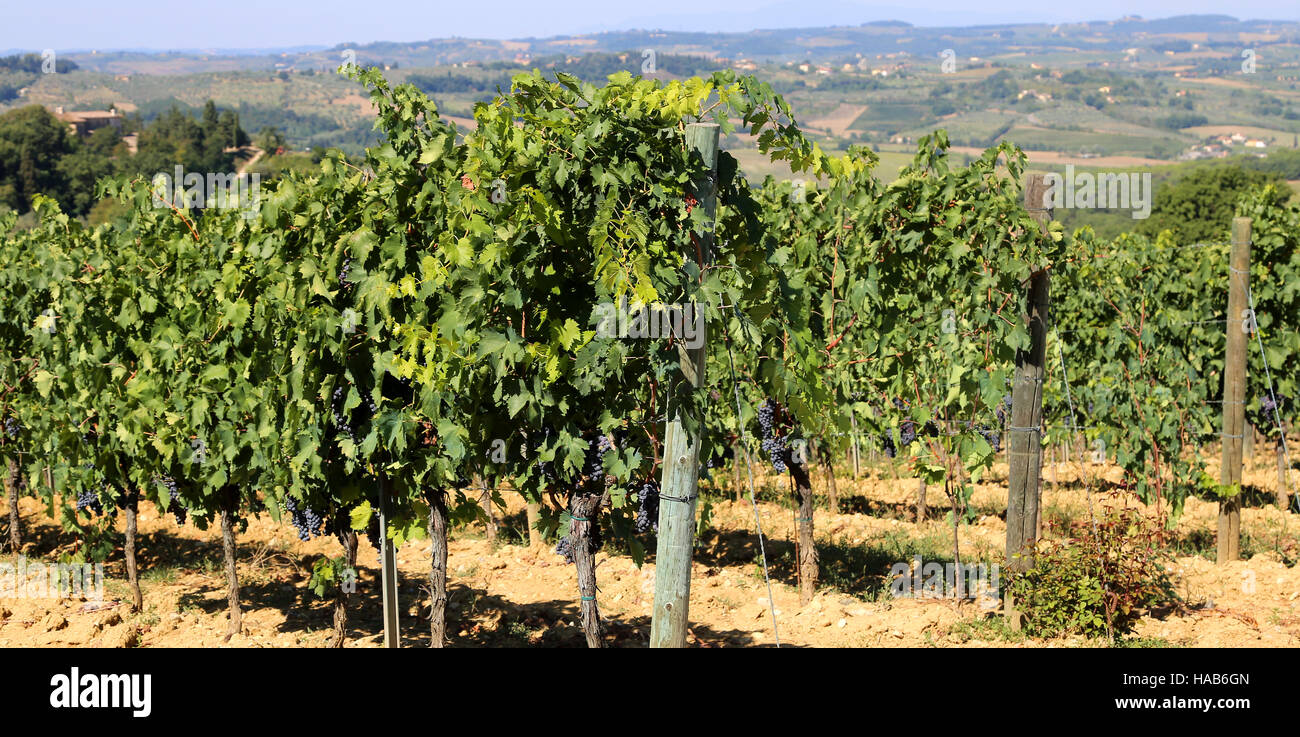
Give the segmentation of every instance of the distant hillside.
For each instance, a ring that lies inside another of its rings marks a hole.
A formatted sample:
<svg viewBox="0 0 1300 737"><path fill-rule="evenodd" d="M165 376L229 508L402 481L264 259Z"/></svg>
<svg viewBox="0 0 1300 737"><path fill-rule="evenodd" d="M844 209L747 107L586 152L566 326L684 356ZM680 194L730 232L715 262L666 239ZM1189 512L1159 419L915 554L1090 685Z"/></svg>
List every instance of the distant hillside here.
<svg viewBox="0 0 1300 737"><path fill-rule="evenodd" d="M503 40L450 38L413 42L380 42L363 45L341 44L329 49L285 49L261 53L217 51L203 52L146 52L136 51L73 53L66 55L86 70L118 74L183 74L218 71L285 69L324 69L339 66L347 49L355 52L357 62L415 67L427 67L467 62L526 61L534 57L647 49L661 53L778 62L794 60L823 61L886 54L932 57L950 47L962 55L983 57L1029 49L1058 52L1136 49L1162 54L1171 43L1195 42L1206 48L1241 48L1241 44L1300 43L1300 23L1290 21L1240 20L1225 15L1190 15L1150 20L1138 18L1071 24L1015 24L960 27L920 27L897 21L875 21L854 26L758 30L742 33L697 33L676 31L632 30L581 35Z"/></svg>

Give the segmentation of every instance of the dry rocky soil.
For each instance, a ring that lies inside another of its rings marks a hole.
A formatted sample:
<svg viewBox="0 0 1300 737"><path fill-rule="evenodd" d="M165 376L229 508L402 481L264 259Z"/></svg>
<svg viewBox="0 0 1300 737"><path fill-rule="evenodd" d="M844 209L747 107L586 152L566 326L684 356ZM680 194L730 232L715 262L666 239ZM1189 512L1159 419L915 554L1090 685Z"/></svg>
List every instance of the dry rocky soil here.
<svg viewBox="0 0 1300 737"><path fill-rule="evenodd" d="M773 646L832 647L1105 647L1107 641L1077 637L1029 639L977 603L890 596L889 567L920 555L926 560L951 560L952 530L941 509L931 509L936 518L917 524L911 512L918 484L900 465L898 478L883 468L854 480L850 469L839 468L840 514L818 507L815 525L822 566L820 590L811 602L801 606L794 564L795 519L785 479L761 477L758 505L771 566L771 600L762 574L753 507L725 490L710 494L711 518L700 539L693 570L689 644L702 647ZM300 542L290 526L263 515L249 521L238 542L245 632L226 642L227 617L219 531L177 525L170 515L144 504L140 514L143 611L132 614L120 550L107 562L104 600L0 597L0 647L312 647L326 645L331 631L331 606L306 587L314 561L341 553L333 537ZM1177 523L1165 567L1183 604L1144 615L1122 642L1133 645L1195 647L1300 647L1300 515L1284 513L1268 501L1277 476L1265 457L1246 473L1246 483L1264 491L1242 511L1243 560L1217 567L1213 560L1217 504L1192 498ZM582 646L575 571L548 547L528 547L522 506L515 497L504 512L497 543L487 541L482 523L454 529L450 543L448 631L451 646ZM647 642L655 576L653 557L638 569L629 554L608 547L598 556L599 604L609 646L640 647ZM962 560L993 562L1005 544L1005 469L1004 465L977 487L972 503L977 521L959 529ZM398 550L403 645L428 645L426 592L429 542L415 540ZM361 537L359 591L349 612L347 647L378 647L382 640L376 551ZM1062 465L1044 472L1044 527L1088 519L1088 494L1075 479L1090 469ZM26 537L23 554L29 561L53 562L77 549L35 499L20 503ZM1105 494L1092 493L1093 510L1112 502ZM930 505L945 504L942 489L930 489ZM821 505L825 480L814 478Z"/></svg>

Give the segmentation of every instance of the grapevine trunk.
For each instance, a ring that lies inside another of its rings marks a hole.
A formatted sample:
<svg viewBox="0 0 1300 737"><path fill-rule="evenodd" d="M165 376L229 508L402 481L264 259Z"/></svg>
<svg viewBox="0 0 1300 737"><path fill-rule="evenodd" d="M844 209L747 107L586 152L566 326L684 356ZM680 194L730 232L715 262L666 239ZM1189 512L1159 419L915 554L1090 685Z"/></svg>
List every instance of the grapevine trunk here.
<svg viewBox="0 0 1300 737"><path fill-rule="evenodd" d="M124 550L125 563L128 580L132 593L132 611L138 612L142 610L143 602L138 573L136 549L138 506L139 495L135 492L129 492L124 507L126 523Z"/></svg>
<svg viewBox="0 0 1300 737"><path fill-rule="evenodd" d="M224 562L227 580L227 594L230 622L226 639L228 640L242 631L242 612L239 601L240 590L237 569L234 501L229 499L220 514L221 521ZM233 493L228 496L234 497Z"/></svg>
<svg viewBox="0 0 1300 737"><path fill-rule="evenodd" d="M834 465L829 454L822 455L822 463L827 480L829 496L829 510L831 514L838 514L838 495L836 482Z"/></svg>
<svg viewBox="0 0 1300 737"><path fill-rule="evenodd" d="M446 642L447 567L448 555L447 537L448 521L447 500L445 491L440 489L430 493L429 504L428 532L431 543L430 592L430 647L441 648Z"/></svg>
<svg viewBox="0 0 1300 737"><path fill-rule="evenodd" d="M594 527L602 498L601 494L588 491L580 491L572 495L570 502L571 518L569 536L577 573L580 596L581 622L588 646L592 648L602 648L603 643L596 599L597 589L595 558L591 543Z"/></svg>
<svg viewBox="0 0 1300 737"><path fill-rule="evenodd" d="M807 465L791 460L788 465L795 487L796 502L798 507L799 567L800 598L803 605L811 601L816 591L819 572L818 567L818 557L814 541L813 508L813 495Z"/></svg>
<svg viewBox="0 0 1300 737"><path fill-rule="evenodd" d="M487 541L491 544L496 545L498 534L498 522L495 507L492 501L491 491L485 488L482 478L476 477L474 482L476 486L482 489L479 499L479 505L485 517L485 533Z"/></svg>
<svg viewBox="0 0 1300 737"><path fill-rule="evenodd" d="M329 644L330 648L343 648L346 637L347 611L351 596L348 586L342 586L334 603L333 618L333 636ZM350 530L339 534L340 542L343 546L347 569L355 573L358 549L358 537L355 531Z"/></svg>

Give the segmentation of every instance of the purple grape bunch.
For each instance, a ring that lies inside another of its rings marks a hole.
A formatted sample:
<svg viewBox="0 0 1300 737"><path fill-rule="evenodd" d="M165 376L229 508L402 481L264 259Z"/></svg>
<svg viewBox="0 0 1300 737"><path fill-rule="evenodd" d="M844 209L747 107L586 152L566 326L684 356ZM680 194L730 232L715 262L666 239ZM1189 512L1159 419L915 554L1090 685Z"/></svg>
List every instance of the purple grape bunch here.
<svg viewBox="0 0 1300 737"><path fill-rule="evenodd" d="M601 434L597 438L595 443L589 443L586 459L586 467L584 473L591 481L601 481L605 476L605 472L603 456L607 451L612 450L613 446L608 436Z"/></svg>
<svg viewBox="0 0 1300 737"><path fill-rule="evenodd" d="M155 480L160 484L166 487L168 491L169 506L177 525L184 525L187 520L189 510L184 501L179 495L176 481L171 477L165 476Z"/></svg>
<svg viewBox="0 0 1300 737"><path fill-rule="evenodd" d="M788 441L786 437L776 435L775 426L777 406L775 401L769 398L760 403L757 414L761 435L760 445L762 450L768 457L774 469L780 474L788 469L785 460L788 450Z"/></svg>
<svg viewBox="0 0 1300 737"><path fill-rule="evenodd" d="M76 499L76 511L87 511L96 514L102 514L104 509L97 492L87 490L79 493Z"/></svg>
<svg viewBox="0 0 1300 737"><path fill-rule="evenodd" d="M355 286L354 282L349 281L350 269L352 259L349 257L343 260L338 277L341 289L346 292Z"/></svg>
<svg viewBox="0 0 1300 737"><path fill-rule="evenodd" d="M356 439L351 425L344 416L342 412L342 408L346 400L344 388L341 386L335 388L332 396L331 409L332 417L334 424L339 431L343 433L351 440L355 443Z"/></svg>
<svg viewBox="0 0 1300 737"><path fill-rule="evenodd" d="M905 448L911 445L917 438L917 432L916 423L910 419L901 423L899 435L900 444Z"/></svg>
<svg viewBox="0 0 1300 737"><path fill-rule="evenodd" d="M638 512L634 522L634 528L637 533L643 533L652 528L657 532L658 528L659 500L659 485L654 479L648 479L640 484L640 488L636 491L638 503Z"/></svg>
<svg viewBox="0 0 1300 737"><path fill-rule="evenodd" d="M891 430L887 430L882 434L880 439L882 451L889 458L895 458L897 454L897 450Z"/></svg>
<svg viewBox="0 0 1300 737"><path fill-rule="evenodd" d="M1000 425L1005 425L1012 406L1012 400L1010 395L1004 395L1001 402L995 410L995 414Z"/></svg>
<svg viewBox="0 0 1300 737"><path fill-rule="evenodd" d="M314 536L322 534L321 529L324 523L322 516L305 505L300 508L297 501L291 496L285 496L285 508L290 514L292 523L297 530L299 539L303 541L308 541Z"/></svg>

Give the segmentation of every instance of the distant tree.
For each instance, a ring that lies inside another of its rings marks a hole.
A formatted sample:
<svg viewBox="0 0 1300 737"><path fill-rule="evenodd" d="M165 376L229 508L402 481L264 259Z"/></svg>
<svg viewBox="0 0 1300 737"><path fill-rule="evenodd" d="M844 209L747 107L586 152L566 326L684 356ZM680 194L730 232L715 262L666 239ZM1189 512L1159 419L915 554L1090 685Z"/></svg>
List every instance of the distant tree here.
<svg viewBox="0 0 1300 737"><path fill-rule="evenodd" d="M65 182L66 192L59 202L70 212L80 215L88 214L96 203L95 188L100 179L117 174L117 167L114 161L108 154L100 152L85 144L80 144L70 153L59 160L57 167Z"/></svg>
<svg viewBox="0 0 1300 737"><path fill-rule="evenodd" d="M971 86L976 92L994 100L1001 100L1018 95L1019 91L1019 86L1008 70L1002 70Z"/></svg>
<svg viewBox="0 0 1300 737"><path fill-rule="evenodd" d="M1174 113L1157 121L1157 124L1162 127L1175 130L1189 127L1207 125L1209 119L1204 115L1193 113Z"/></svg>
<svg viewBox="0 0 1300 737"><path fill-rule="evenodd" d="M132 169L146 175L170 171L177 163L189 171L201 173L227 172L233 169L234 153L224 153L232 142L247 141L247 136L239 128L238 119L231 111L220 112L210 100L204 107L197 120L174 106L140 131L138 154L132 161Z"/></svg>
<svg viewBox="0 0 1300 737"><path fill-rule="evenodd" d="M250 139L246 132L241 128L239 114L233 110L222 110L217 125L218 135L224 147L241 147L250 144Z"/></svg>
<svg viewBox="0 0 1300 737"><path fill-rule="evenodd" d="M0 57L0 70L38 74L43 72L44 59L40 54L29 53L29 54ZM73 62L55 57L55 73L62 74L77 69L77 65Z"/></svg>
<svg viewBox="0 0 1300 737"><path fill-rule="evenodd" d="M270 126L265 126L259 132L257 138L257 145L269 154L273 154L281 147L285 146L285 140L283 135L277 128Z"/></svg>
<svg viewBox="0 0 1300 737"><path fill-rule="evenodd" d="M46 194L65 204L68 197L67 181L58 166L58 161L72 150L66 125L40 105L31 105L0 115L0 202L21 213L29 209L32 197L37 193Z"/></svg>
<svg viewBox="0 0 1300 737"><path fill-rule="evenodd" d="M1169 181L1157 189L1149 218L1138 222L1137 232L1152 237L1168 229L1179 243L1212 242L1226 240L1231 219L1240 196L1266 183L1283 181L1276 173L1252 171L1233 165L1197 167L1178 179ZM1285 194L1279 194L1279 205L1284 204Z"/></svg>

